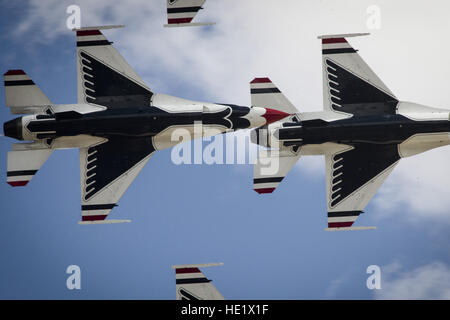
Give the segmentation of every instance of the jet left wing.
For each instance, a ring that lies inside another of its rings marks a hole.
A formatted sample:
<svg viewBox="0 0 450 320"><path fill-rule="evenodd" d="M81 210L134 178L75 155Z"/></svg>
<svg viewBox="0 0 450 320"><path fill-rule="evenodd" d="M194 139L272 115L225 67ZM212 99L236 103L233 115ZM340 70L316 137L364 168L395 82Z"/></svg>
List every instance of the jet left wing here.
<svg viewBox="0 0 450 320"><path fill-rule="evenodd" d="M171 267L175 269L176 281L176 300L224 300L223 296L211 282L212 280L208 279L199 268L224 265L222 263L210 263L206 264L177 265Z"/></svg>
<svg viewBox="0 0 450 320"><path fill-rule="evenodd" d="M329 35L319 36L322 42L323 78L323 101L325 110L357 116L365 116L385 114L396 114L396 108L398 101L396 97L364 61L358 53L347 41L347 37L354 37L368 34L346 34L342 35Z"/></svg>
<svg viewBox="0 0 450 320"><path fill-rule="evenodd" d="M352 227L354 222L394 168L400 159L398 152L398 146L395 144L381 145L360 143L350 146L333 154L326 154L326 177L328 220L328 226L327 231L338 230L350 230L372 228L374 227Z"/></svg>
<svg viewBox="0 0 450 320"><path fill-rule="evenodd" d="M120 137L111 137L107 141L84 148L80 148L80 172L82 203L82 220L79 224L109 223L122 222L129 222L129 220L105 220L107 216L148 161L155 150L153 146L151 137L134 138Z"/></svg>
<svg viewBox="0 0 450 320"><path fill-rule="evenodd" d="M76 29L77 45L78 104L83 104L87 103L94 104L110 108L118 108L142 106L149 106L151 98L153 94L150 89L141 78L125 60L115 48L109 40L103 35L102 30L107 29L119 28L124 26L103 26L99 27L89 27Z"/></svg>

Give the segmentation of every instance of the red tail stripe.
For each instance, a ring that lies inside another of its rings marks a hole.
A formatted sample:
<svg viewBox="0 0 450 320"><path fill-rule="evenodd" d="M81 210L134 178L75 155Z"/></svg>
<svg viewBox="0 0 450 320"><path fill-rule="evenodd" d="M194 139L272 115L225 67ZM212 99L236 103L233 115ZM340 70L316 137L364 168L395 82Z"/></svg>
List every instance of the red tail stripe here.
<svg viewBox="0 0 450 320"><path fill-rule="evenodd" d="M179 268L177 269L176 270L176 274L195 273L200 273L201 271L197 268Z"/></svg>

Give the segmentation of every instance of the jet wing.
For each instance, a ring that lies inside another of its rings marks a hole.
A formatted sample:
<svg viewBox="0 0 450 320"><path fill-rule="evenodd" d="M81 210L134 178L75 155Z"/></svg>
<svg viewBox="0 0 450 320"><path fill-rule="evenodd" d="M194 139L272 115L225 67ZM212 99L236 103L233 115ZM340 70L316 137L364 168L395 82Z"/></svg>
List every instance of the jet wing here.
<svg viewBox="0 0 450 320"><path fill-rule="evenodd" d="M87 27L76 30L77 40L77 65L78 87L78 104L90 103L103 106L109 108L119 108L130 107L149 106L151 98L153 94L144 82L113 46L111 42L104 36L101 30L106 29L118 28L123 26L109 26L105 27Z"/></svg>
<svg viewBox="0 0 450 320"><path fill-rule="evenodd" d="M167 0L167 15L168 23L163 26L166 27L173 27L192 26L196 26L211 25L215 23L193 23L192 21L199 11L204 8L202 6L206 0Z"/></svg>
<svg viewBox="0 0 450 320"><path fill-rule="evenodd" d="M328 230L340 230L361 229L367 227L351 228L354 222L394 168L400 159L398 152L398 146L394 144L383 145L365 144L356 144L333 154L326 154L326 178L327 198L328 220Z"/></svg>
<svg viewBox="0 0 450 320"><path fill-rule="evenodd" d="M130 222L121 220L104 220L107 216L150 158L154 151L151 137L134 138L122 137L112 137L99 144L96 144L86 148L80 148L80 168L82 215L82 220L80 224L106 223L119 222Z"/></svg>
<svg viewBox="0 0 450 320"><path fill-rule="evenodd" d="M367 34L351 34L347 35L330 35L318 37L322 40L323 74L323 94L324 110L331 111L359 116L366 116L382 114L395 114L398 101L394 95L365 62L353 47L347 42L346 38L356 36L365 35Z"/></svg>
<svg viewBox="0 0 450 320"><path fill-rule="evenodd" d="M199 268L224 265L222 263L210 263L206 264L182 265L171 266L175 269L176 281L176 300L224 300L223 296L211 282L212 280L208 279Z"/></svg>

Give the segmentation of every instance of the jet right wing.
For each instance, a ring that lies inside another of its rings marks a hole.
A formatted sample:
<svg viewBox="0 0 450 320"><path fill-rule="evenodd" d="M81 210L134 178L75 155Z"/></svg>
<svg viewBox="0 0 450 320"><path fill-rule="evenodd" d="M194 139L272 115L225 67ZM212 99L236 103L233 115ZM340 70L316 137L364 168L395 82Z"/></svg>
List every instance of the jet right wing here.
<svg viewBox="0 0 450 320"><path fill-rule="evenodd" d="M328 227L327 231L338 230L349 230L373 228L374 227L352 227L353 223L363 211L365 207L380 187L399 161L400 157L398 153L398 145L394 144L383 145L381 144L367 144L361 143L325 156L326 162L326 181L327 197L328 219Z"/></svg>
<svg viewBox="0 0 450 320"><path fill-rule="evenodd" d="M176 300L224 300L224 298L211 282L211 280L207 279L204 274L200 271L199 267L219 266L224 264L222 263L210 263L206 264L182 265L171 266L175 269L176 279Z"/></svg>
<svg viewBox="0 0 450 320"><path fill-rule="evenodd" d="M91 146L86 148L80 148L80 169L82 213L82 220L80 224L108 223L121 222L130 222L127 220L105 220L107 216L148 161L155 150L153 146L151 137L134 138L120 137L112 137L108 140Z"/></svg>
<svg viewBox="0 0 450 320"><path fill-rule="evenodd" d="M199 11L204 8L202 6L206 0L167 0L167 13L168 23L163 26L166 27L171 27L194 26L200 26L211 25L215 23L193 23L192 21Z"/></svg>
<svg viewBox="0 0 450 320"><path fill-rule="evenodd" d="M355 36L368 35L366 34L349 34L345 35L334 35L318 36L322 40L323 82L323 101L325 110L359 116L364 116L384 114L395 114L398 101L394 95L364 61L353 47L347 42L346 38Z"/></svg>

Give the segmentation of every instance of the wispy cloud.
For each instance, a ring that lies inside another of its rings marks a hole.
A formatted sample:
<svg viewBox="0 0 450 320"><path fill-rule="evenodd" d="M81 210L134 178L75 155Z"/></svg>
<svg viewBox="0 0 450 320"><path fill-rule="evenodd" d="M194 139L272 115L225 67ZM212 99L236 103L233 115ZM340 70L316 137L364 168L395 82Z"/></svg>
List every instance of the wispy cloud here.
<svg viewBox="0 0 450 320"><path fill-rule="evenodd" d="M402 299L450 299L450 267L442 262L433 262L408 271L404 271L399 261L392 264L381 268L382 270L382 285L380 290L375 290L374 299L387 299L391 300Z"/></svg>
<svg viewBox="0 0 450 320"><path fill-rule="evenodd" d="M450 185L450 167L447 162L450 157L450 150L448 146L419 155L410 158L402 159L399 165L389 178L374 200L378 213L381 218L387 218L393 215L401 215L409 221L416 222L425 220L437 220L443 222L450 223L450 199L449 195Z"/></svg>

